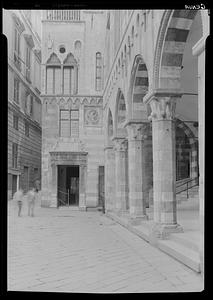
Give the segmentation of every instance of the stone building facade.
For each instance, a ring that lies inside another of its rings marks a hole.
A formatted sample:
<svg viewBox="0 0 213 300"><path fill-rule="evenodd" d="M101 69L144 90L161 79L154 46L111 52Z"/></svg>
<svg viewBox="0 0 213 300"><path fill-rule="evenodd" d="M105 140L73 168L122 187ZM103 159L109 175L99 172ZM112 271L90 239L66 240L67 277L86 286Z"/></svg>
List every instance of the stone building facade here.
<svg viewBox="0 0 213 300"><path fill-rule="evenodd" d="M127 217L129 224L136 225L151 221L149 240L154 243L159 239L167 238L170 233L184 232L184 229L177 216L177 189L185 183L199 185L199 225L200 235L199 252L202 269L203 261L204 199L204 153L205 41L209 33L209 18L207 10L51 10L43 11L42 24L42 69L41 73L42 89L42 206L53 207L76 205L83 210L105 204L105 212ZM152 215L147 211L152 207Z"/></svg>
<svg viewBox="0 0 213 300"><path fill-rule="evenodd" d="M49 10L43 11L42 24L42 188L42 206L49 207L57 207L71 205L75 205L84 210L89 207L96 207L103 204L104 184L103 186L104 152L103 111L103 60L105 15L103 11Z"/></svg>
<svg viewBox="0 0 213 300"><path fill-rule="evenodd" d="M40 11L18 10L3 10L3 34L7 37L8 55L8 199L11 199L15 191L20 187L26 192L34 185L35 180L41 178L41 111L40 88L41 42L40 38L41 32Z"/></svg>

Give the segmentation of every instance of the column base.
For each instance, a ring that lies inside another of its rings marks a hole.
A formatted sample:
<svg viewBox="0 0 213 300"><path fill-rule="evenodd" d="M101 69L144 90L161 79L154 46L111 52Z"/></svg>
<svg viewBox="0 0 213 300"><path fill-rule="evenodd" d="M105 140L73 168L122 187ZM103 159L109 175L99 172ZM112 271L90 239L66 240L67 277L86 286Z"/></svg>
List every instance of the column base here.
<svg viewBox="0 0 213 300"><path fill-rule="evenodd" d="M86 206L79 206L79 211L86 211L87 210Z"/></svg>
<svg viewBox="0 0 213 300"><path fill-rule="evenodd" d="M116 209L115 212L118 216L120 216L124 215L128 213L128 211L123 209Z"/></svg>
<svg viewBox="0 0 213 300"><path fill-rule="evenodd" d="M173 233L179 233L183 232L183 228L178 224L168 224L154 223L154 224L151 229L151 234L153 238L164 239L168 239L170 234Z"/></svg>
<svg viewBox="0 0 213 300"><path fill-rule="evenodd" d="M131 216L130 214L128 222L130 225L136 226L134 225L139 225L144 221L148 220L148 216L147 215Z"/></svg>

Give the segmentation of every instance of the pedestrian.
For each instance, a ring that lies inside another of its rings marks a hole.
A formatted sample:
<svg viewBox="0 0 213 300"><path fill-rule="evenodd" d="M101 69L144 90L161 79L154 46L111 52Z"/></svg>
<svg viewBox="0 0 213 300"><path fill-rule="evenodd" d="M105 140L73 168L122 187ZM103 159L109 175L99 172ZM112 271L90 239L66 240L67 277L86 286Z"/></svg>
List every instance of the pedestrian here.
<svg viewBox="0 0 213 300"><path fill-rule="evenodd" d="M36 197L35 188L32 188L32 189L28 191L27 195L28 207L28 216L34 217L34 213L35 201Z"/></svg>
<svg viewBox="0 0 213 300"><path fill-rule="evenodd" d="M16 191L13 197L13 200L17 201L18 209L18 214L19 218L21 216L21 212L23 203L23 191L24 190L20 189Z"/></svg>
<svg viewBox="0 0 213 300"><path fill-rule="evenodd" d="M41 180L37 179L35 181L35 191L37 194L40 189L40 181Z"/></svg>

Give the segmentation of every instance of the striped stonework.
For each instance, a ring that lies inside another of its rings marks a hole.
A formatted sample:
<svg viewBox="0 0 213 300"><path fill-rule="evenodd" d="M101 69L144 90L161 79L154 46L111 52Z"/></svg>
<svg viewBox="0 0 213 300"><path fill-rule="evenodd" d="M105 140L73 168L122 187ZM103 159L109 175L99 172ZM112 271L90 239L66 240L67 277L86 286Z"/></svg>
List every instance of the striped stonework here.
<svg viewBox="0 0 213 300"><path fill-rule="evenodd" d="M119 88L117 99L117 110L116 117L117 117L116 121L116 125L117 135L123 137L127 136L127 133L125 128L124 127L124 126L126 119L127 116L125 115L127 114L126 105L125 101L124 96L121 90Z"/></svg>
<svg viewBox="0 0 213 300"><path fill-rule="evenodd" d="M193 133L189 127L182 121L178 119L176 119L176 127L182 129L188 138L191 150L191 154L190 171L190 176L192 179L198 177L198 148L197 141Z"/></svg>
<svg viewBox="0 0 213 300"><path fill-rule="evenodd" d="M182 62L185 46L191 26L196 15L197 11L195 10L177 10L171 11L169 10L164 13L164 18L161 25L160 35L158 38L158 45L155 56L155 83L159 88L180 89L180 78ZM169 23L169 27L164 25ZM158 65L160 62L160 66Z"/></svg>
<svg viewBox="0 0 213 300"><path fill-rule="evenodd" d="M143 98L148 91L148 86L149 82L148 77L148 73L146 65L143 60L143 59L139 54L135 59L131 73L130 94L129 96L132 101L130 105L132 108L132 114L131 118L134 119L147 119L147 114L145 105L143 103Z"/></svg>

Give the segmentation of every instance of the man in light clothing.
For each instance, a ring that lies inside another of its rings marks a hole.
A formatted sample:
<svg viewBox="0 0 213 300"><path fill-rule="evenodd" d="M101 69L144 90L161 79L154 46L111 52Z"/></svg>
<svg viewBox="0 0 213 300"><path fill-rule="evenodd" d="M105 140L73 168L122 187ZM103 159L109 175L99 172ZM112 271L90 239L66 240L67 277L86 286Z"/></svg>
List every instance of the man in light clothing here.
<svg viewBox="0 0 213 300"><path fill-rule="evenodd" d="M23 191L24 190L20 189L16 191L13 197L13 200L17 201L18 209L18 214L19 218L21 216L21 212L23 201Z"/></svg>
<svg viewBox="0 0 213 300"><path fill-rule="evenodd" d="M28 205L28 216L34 217L34 213L35 201L36 196L35 192L35 188L33 188L29 191L28 191L27 195Z"/></svg>

